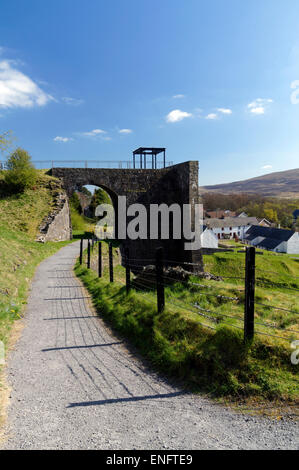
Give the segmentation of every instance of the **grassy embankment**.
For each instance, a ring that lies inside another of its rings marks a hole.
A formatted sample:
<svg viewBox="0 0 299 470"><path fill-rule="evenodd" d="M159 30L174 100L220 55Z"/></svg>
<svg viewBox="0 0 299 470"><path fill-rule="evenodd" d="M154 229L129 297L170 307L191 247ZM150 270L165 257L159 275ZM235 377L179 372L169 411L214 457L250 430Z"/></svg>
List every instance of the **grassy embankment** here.
<svg viewBox="0 0 299 470"><path fill-rule="evenodd" d="M12 325L23 313L31 280L36 267L41 261L69 242L57 242L38 243L34 241L39 226L45 216L50 212L54 202L54 197L58 190L57 181L40 171L37 183L33 189L28 189L22 194L0 198L0 319L0 340L7 344ZM0 172L0 180L4 174Z"/></svg>
<svg viewBox="0 0 299 470"><path fill-rule="evenodd" d="M206 270L215 274L227 276L222 282L204 280L192 277L187 284L176 283L166 288L166 307L164 312L158 315L156 311L156 293L139 285L126 296L124 269L118 264L118 257L115 258L115 282L110 285L108 276L106 243L104 247L104 276L99 280L95 272L77 264L75 270L92 295L96 308L114 327L131 340L156 367L166 373L180 378L195 390L201 390L218 397L240 397L263 403L273 400L284 401L294 405L299 400L299 387L298 366L290 364L290 341L298 338L299 291L287 290L286 286L299 290L299 260L287 255L275 255L269 252L257 257L257 276L265 281L266 287L256 287L256 301L290 309L293 313L257 306L256 318L256 330L262 333L269 333L277 337L256 334L253 344L243 345L244 281L230 277L244 277L244 253L222 253L209 256L205 256ZM192 306L196 303L212 313L200 312ZM238 298L234 300L219 298L215 294ZM277 328L262 325L257 323L274 323ZM193 285L192 283L200 283L202 287ZM268 271L279 273L272 276Z"/></svg>
<svg viewBox="0 0 299 470"><path fill-rule="evenodd" d="M95 221L95 220L87 217L82 214L79 214L71 205L70 208L72 225L73 233L73 237L76 238L83 238L89 236L90 236L94 233Z"/></svg>

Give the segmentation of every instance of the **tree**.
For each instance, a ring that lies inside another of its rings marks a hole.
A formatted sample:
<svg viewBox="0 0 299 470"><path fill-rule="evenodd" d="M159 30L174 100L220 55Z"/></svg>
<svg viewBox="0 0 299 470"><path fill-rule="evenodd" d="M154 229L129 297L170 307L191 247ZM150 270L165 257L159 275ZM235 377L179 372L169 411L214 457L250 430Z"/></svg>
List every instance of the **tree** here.
<svg viewBox="0 0 299 470"><path fill-rule="evenodd" d="M265 207L263 213L264 217L268 220L275 223L278 223L278 219L276 210L273 209L268 207Z"/></svg>
<svg viewBox="0 0 299 470"><path fill-rule="evenodd" d="M101 204L112 204L111 200L108 194L102 189L100 188L95 190L90 204L90 208L92 209L93 214L95 214L96 207Z"/></svg>
<svg viewBox="0 0 299 470"><path fill-rule="evenodd" d="M8 158L6 164L7 171L5 171L4 179L7 186L9 190L15 193L23 192L25 189L30 188L36 183L37 173L32 163L31 158L27 151L21 148L17 148Z"/></svg>
<svg viewBox="0 0 299 470"><path fill-rule="evenodd" d="M8 131L1 134L0 135L0 152L3 152L8 149L11 144L13 139L12 136L12 132L10 131Z"/></svg>
<svg viewBox="0 0 299 470"><path fill-rule="evenodd" d="M87 188L83 186L80 191L81 192L87 196L91 197L92 195L92 194Z"/></svg>
<svg viewBox="0 0 299 470"><path fill-rule="evenodd" d="M82 207L80 201L79 196L74 192L71 197L70 199L70 203L73 209L77 211L80 215L82 212Z"/></svg>
<svg viewBox="0 0 299 470"><path fill-rule="evenodd" d="M289 215L284 215L280 218L281 228L285 228L290 229L293 227L293 217Z"/></svg>

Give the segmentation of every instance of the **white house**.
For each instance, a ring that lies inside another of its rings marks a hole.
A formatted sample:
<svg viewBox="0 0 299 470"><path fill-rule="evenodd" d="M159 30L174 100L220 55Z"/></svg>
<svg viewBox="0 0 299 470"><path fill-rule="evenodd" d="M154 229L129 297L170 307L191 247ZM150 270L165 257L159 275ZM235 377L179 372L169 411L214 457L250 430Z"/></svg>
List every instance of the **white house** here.
<svg viewBox="0 0 299 470"><path fill-rule="evenodd" d="M288 230L270 227L258 226L254 225L248 229L244 238L244 242L262 249L268 250L280 253L299 254L299 233L292 230Z"/></svg>
<svg viewBox="0 0 299 470"><path fill-rule="evenodd" d="M203 226L202 232L201 235L201 247L204 248L218 248L218 239L211 229L207 228L207 226Z"/></svg>
<svg viewBox="0 0 299 470"><path fill-rule="evenodd" d="M204 224L207 228L211 229L218 239L231 239L236 238L243 239L247 231L251 225L258 225L258 220L254 217L247 217L243 216L241 217L226 217L222 219L214 218L209 218L204 220Z"/></svg>

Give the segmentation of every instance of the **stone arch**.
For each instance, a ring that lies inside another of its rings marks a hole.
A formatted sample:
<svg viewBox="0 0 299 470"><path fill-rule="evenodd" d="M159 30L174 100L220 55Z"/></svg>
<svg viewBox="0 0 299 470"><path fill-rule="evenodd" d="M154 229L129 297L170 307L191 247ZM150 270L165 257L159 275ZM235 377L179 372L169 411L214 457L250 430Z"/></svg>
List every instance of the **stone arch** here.
<svg viewBox="0 0 299 470"><path fill-rule="evenodd" d="M199 202L198 189L198 161L184 163L161 169L112 169L72 168L52 168L52 175L61 179L66 192L70 196L76 188L89 184L101 187L113 196L114 201L117 196L126 196L127 206L134 203L141 203L147 207L151 204L167 204L178 203L182 208L185 203L193 205ZM131 258L143 260L155 258L155 251L158 246L164 246L165 259L198 264L197 270L203 270L201 251L184 251L184 240L127 240L122 241L122 247L129 247ZM192 225L194 226L194 219Z"/></svg>
<svg viewBox="0 0 299 470"><path fill-rule="evenodd" d="M103 184L96 183L92 181L93 182L89 181L88 182L81 184L77 184L74 190L74 191L79 190L79 192L82 188L82 187L90 185L93 186L103 189L109 196L114 205L115 203L116 205L118 195L114 190L110 188Z"/></svg>
<svg viewBox="0 0 299 470"><path fill-rule="evenodd" d="M73 189L73 193L74 191L82 189L82 187L89 185L95 186L95 187L103 189L109 196L112 202L113 208L114 206L115 216L115 230L117 234L118 232L118 198L119 194L118 194L113 190L105 185L106 184L100 184L99 182L95 183L92 179L92 181L88 180L89 181L83 184L76 184L75 188Z"/></svg>

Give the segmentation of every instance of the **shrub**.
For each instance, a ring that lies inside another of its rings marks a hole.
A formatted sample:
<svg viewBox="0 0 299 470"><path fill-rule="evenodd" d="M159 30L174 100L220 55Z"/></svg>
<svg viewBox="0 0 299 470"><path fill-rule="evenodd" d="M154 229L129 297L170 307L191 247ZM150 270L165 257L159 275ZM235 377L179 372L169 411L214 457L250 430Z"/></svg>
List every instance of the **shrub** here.
<svg viewBox="0 0 299 470"><path fill-rule="evenodd" d="M80 202L80 200L77 194L77 193L74 192L71 197L70 200L71 207L80 214L82 213L82 208Z"/></svg>
<svg viewBox="0 0 299 470"><path fill-rule="evenodd" d="M31 161L31 158L27 151L20 148L17 148L8 158L6 163L7 171L5 171L4 179L8 190L13 193L22 193L25 189L30 188L36 183L37 173Z"/></svg>

